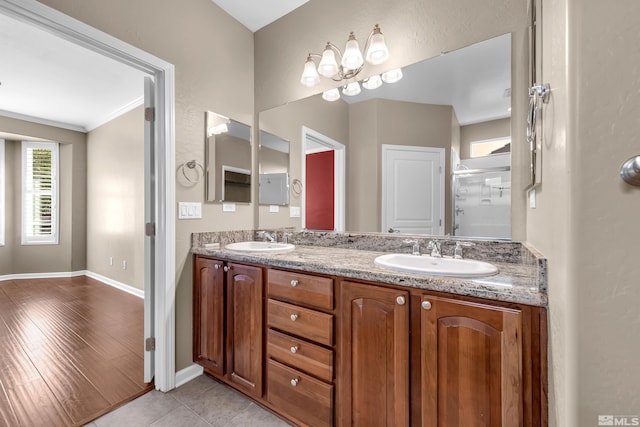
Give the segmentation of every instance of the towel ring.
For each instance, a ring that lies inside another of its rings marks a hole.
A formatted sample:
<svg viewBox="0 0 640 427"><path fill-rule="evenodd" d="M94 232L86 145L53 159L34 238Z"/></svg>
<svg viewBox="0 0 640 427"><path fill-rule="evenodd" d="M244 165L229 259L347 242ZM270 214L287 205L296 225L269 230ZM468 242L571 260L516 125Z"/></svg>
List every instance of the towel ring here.
<svg viewBox="0 0 640 427"><path fill-rule="evenodd" d="M294 196L300 196L302 192L302 182L298 179L296 178L292 180L291 187L291 192L292 192Z"/></svg>
<svg viewBox="0 0 640 427"><path fill-rule="evenodd" d="M205 172L204 167L200 163L195 160L191 160L182 164L180 167L182 174L187 181L194 184L198 183L203 176ZM191 176L191 178L187 172L187 169L193 170L195 174L195 177ZM200 172L198 169L196 168L200 168Z"/></svg>

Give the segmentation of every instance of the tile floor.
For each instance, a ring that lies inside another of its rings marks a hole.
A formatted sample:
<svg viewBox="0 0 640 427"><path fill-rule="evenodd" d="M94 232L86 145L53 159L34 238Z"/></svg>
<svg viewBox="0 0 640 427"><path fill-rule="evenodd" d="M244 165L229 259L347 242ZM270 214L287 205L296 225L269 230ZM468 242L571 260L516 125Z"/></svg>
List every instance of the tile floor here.
<svg viewBox="0 0 640 427"><path fill-rule="evenodd" d="M284 427L290 425L253 402L248 398L240 393L206 376L202 375L178 388L167 393L163 393L155 390L146 394L84 426L87 427L142 427L146 426L157 427L232 427L246 427L250 426L271 427Z"/></svg>

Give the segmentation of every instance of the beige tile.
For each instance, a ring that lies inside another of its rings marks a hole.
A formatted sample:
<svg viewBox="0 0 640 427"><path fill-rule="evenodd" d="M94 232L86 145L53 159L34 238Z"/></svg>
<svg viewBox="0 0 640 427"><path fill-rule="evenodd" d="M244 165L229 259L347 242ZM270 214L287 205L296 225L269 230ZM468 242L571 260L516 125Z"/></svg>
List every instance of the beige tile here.
<svg viewBox="0 0 640 427"><path fill-rule="evenodd" d="M182 405L170 395L154 390L115 410L94 421L96 427L111 427L134 426L138 427L147 426L163 417L173 410Z"/></svg>
<svg viewBox="0 0 640 427"><path fill-rule="evenodd" d="M180 406L169 413L151 424L150 427L210 427L211 425L206 422L191 410L184 406Z"/></svg>
<svg viewBox="0 0 640 427"><path fill-rule="evenodd" d="M190 402L196 402L202 394L207 392L212 388L218 384L215 380L205 375L197 377L185 384L169 392L171 396L180 402L188 406L189 406Z"/></svg>
<svg viewBox="0 0 640 427"><path fill-rule="evenodd" d="M213 426L220 427L225 426L234 417L249 407L252 403L250 399L227 386L214 382L212 387L200 394L191 396L187 399L183 397L183 403L206 421Z"/></svg>
<svg viewBox="0 0 640 427"><path fill-rule="evenodd" d="M231 427L259 426L262 427L289 427L289 424L258 405L252 403L249 407L231 419L226 426Z"/></svg>

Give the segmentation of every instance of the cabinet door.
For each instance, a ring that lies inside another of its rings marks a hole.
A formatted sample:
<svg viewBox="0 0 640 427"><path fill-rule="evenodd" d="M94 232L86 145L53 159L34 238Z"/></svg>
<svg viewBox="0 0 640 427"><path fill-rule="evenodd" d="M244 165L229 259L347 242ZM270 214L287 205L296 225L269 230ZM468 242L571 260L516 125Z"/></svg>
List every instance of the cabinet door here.
<svg viewBox="0 0 640 427"><path fill-rule="evenodd" d="M439 427L466 426L518 427L522 425L522 346L521 342L522 316L521 311L456 300L423 296L421 303L422 378L421 382L422 426Z"/></svg>
<svg viewBox="0 0 640 427"><path fill-rule="evenodd" d="M409 298L408 292L344 281L341 287L341 324L339 332L339 366L338 411L339 425L360 426L392 426L399 427L408 425L409 415Z"/></svg>
<svg viewBox="0 0 640 427"><path fill-rule="evenodd" d="M229 263L227 275L227 371L231 382L241 387L254 396L261 397L262 393L262 344L263 312L263 295L262 272L261 268Z"/></svg>
<svg viewBox="0 0 640 427"><path fill-rule="evenodd" d="M195 266L195 276L193 294L193 305L194 309L193 318L194 335L193 350L194 361L204 367L212 374L224 375L224 315L225 311L224 298L224 281L223 262L204 258L196 257Z"/></svg>

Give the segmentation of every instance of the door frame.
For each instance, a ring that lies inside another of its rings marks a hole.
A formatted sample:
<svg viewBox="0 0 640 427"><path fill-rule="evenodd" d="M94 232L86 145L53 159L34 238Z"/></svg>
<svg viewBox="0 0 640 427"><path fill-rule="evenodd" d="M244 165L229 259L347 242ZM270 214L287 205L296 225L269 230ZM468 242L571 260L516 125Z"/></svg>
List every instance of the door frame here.
<svg viewBox="0 0 640 427"><path fill-rule="evenodd" d="M326 147L330 150L334 150L334 228L336 232L345 232L345 217L346 203L345 188L346 178L345 180L346 149L345 145L303 125L302 130L301 171L302 190L301 203L301 228L305 230L306 224L305 208L306 198L306 162L307 140L312 139L317 143Z"/></svg>
<svg viewBox="0 0 640 427"><path fill-rule="evenodd" d="M142 50L34 0L0 0L0 13L13 17L100 54L145 72L155 79L155 141L154 148L156 177L152 187L155 192L156 227L155 242L155 299L153 303L155 310L153 323L156 333L156 341L154 358L155 366L155 376L154 381L156 389L167 392L175 387L175 226L175 180L171 179L175 164L175 70L173 65ZM145 176L145 181L150 182L151 176Z"/></svg>
<svg viewBox="0 0 640 427"><path fill-rule="evenodd" d="M389 195L386 188L387 171L386 166L387 153L392 150L399 151L415 151L434 153L438 153L440 165L439 181L438 185L440 190L440 211L439 213L441 222L438 233L432 233L435 235L442 235L445 227L445 182L444 178L445 164L445 149L440 147L413 146L401 145L382 144L381 149L381 203L380 207L381 215L381 232L385 233L388 229L386 208Z"/></svg>

